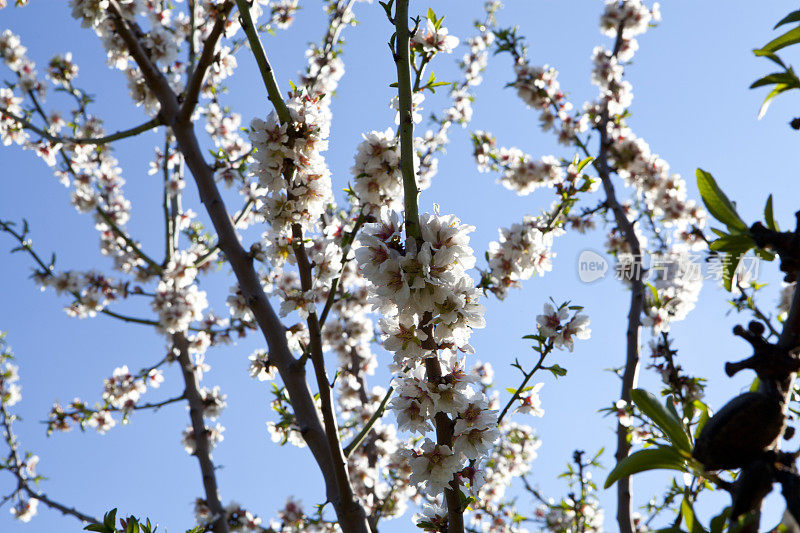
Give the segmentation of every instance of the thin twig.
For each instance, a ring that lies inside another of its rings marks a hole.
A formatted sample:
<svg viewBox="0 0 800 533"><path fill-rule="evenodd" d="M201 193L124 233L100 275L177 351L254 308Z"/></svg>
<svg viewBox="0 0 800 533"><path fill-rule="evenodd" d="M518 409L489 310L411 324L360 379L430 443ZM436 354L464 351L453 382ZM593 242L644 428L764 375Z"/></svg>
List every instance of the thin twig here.
<svg viewBox="0 0 800 533"><path fill-rule="evenodd" d="M226 3L214 9L218 9L216 20L212 29L205 41L201 55L196 67L191 74L191 78L188 83L184 97L184 101L180 110L179 119L189 119L191 116L198 102L199 95L207 72L211 65L215 59L215 48L221 36L223 35L230 11L232 10L234 3L232 0L228 0Z"/></svg>
<svg viewBox="0 0 800 533"><path fill-rule="evenodd" d="M213 514L215 519L213 529L214 533L225 533L229 532L227 514L219 498L215 469L211 456L211 444L208 431L205 425L203 407L203 399L200 393L193 363L189 353L189 343L185 335L181 333L172 334L173 346L177 353L177 360L180 366L185 386L184 395L189 405L189 412L195 445L195 450L194 454L198 460L202 475L206 503Z"/></svg>
<svg viewBox="0 0 800 533"><path fill-rule="evenodd" d="M12 416L8 411L7 406L0 401L0 424L3 428L5 440L10 449L9 459L11 464L7 467L17 479L18 490L22 490L27 493L29 497L35 498L47 506L60 512L65 515L72 516L85 523L101 523L98 519L79 511L73 507L69 507L48 497L45 493L36 490L31 487L29 483L29 479L21 472L23 465L19 451L17 438L11 426Z"/></svg>
<svg viewBox="0 0 800 533"><path fill-rule="evenodd" d="M242 27L246 34L253 54L258 65L269 99L275 108L279 118L282 123L291 123L291 115L282 97L279 89L271 66L267 58L256 28L253 23L250 13L248 4L246 0L235 0L239 10Z"/></svg>
<svg viewBox="0 0 800 533"><path fill-rule="evenodd" d="M521 383L501 412L498 417L497 424L499 425L510 408L519 397L521 393L534 373L540 369L548 352L544 351L541 355L537 363L531 371L527 373L523 373L524 377Z"/></svg>
<svg viewBox="0 0 800 533"><path fill-rule="evenodd" d="M79 138L55 136L44 130L37 127L27 120L12 113L4 108L0 108L0 117L8 117L17 122L25 128L53 142L65 144L103 145L118 140L134 136L157 127L163 124L159 117L154 118L138 126L126 130L122 130L109 135L95 138Z"/></svg>
<svg viewBox="0 0 800 533"><path fill-rule="evenodd" d="M387 391L378 408L373 414L362 429L344 449L344 455L349 458L352 453L361 443L370 432L377 421L381 419L385 411L385 408L394 390L393 386L390 386Z"/></svg>

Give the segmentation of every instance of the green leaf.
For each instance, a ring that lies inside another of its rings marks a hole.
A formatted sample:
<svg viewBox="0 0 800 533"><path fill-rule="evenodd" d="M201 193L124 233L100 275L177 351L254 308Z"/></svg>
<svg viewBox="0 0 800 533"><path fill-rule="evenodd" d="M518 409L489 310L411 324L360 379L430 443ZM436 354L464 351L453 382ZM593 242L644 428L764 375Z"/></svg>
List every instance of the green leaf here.
<svg viewBox="0 0 800 533"><path fill-rule="evenodd" d="M764 211L765 220L768 228L774 231L779 231L778 226L774 219L773 206L773 199L772 194L770 194L766 203Z"/></svg>
<svg viewBox="0 0 800 533"><path fill-rule="evenodd" d="M733 252L745 252L754 247L755 247L755 243L750 235L746 233L736 233L721 237L710 243L709 248L714 251Z"/></svg>
<svg viewBox="0 0 800 533"><path fill-rule="evenodd" d="M681 504L681 514L686 525L687 529L690 533L707 533L707 531L696 518L694 511L690 502L689 502L685 496Z"/></svg>
<svg viewBox="0 0 800 533"><path fill-rule="evenodd" d="M104 515L104 525L113 532L115 529L116 515L117 509L115 508L110 511Z"/></svg>
<svg viewBox="0 0 800 533"><path fill-rule="evenodd" d="M792 12L782 19L775 25L773 29L776 29L782 25L793 22L797 22L800 21L800 10Z"/></svg>
<svg viewBox="0 0 800 533"><path fill-rule="evenodd" d="M653 298L653 305L656 307L660 307L660 300L659 296L658 291L652 284L647 283L646 285L650 290L651 294Z"/></svg>
<svg viewBox="0 0 800 533"><path fill-rule="evenodd" d="M128 521L126 529L126 533L139 533L139 525L137 520L132 516L130 516Z"/></svg>
<svg viewBox="0 0 800 533"><path fill-rule="evenodd" d="M459 497L462 509L467 509L471 503L475 501L475 499L471 496L467 497L460 489L458 492L459 493Z"/></svg>
<svg viewBox="0 0 800 533"><path fill-rule="evenodd" d="M769 42L760 49L757 49L753 51L756 56L762 56L774 53L783 48L800 42L800 27L796 27Z"/></svg>
<svg viewBox="0 0 800 533"><path fill-rule="evenodd" d="M605 481L604 488L608 488L619 480L641 472L659 469L666 469L682 471L686 471L684 458L674 447L656 447L638 451L621 460L612 470Z"/></svg>
<svg viewBox="0 0 800 533"><path fill-rule="evenodd" d="M701 196L706 207L712 215L721 222L727 225L729 229L736 229L742 231L746 231L747 227L738 214L733 205L719 187L711 174L699 168L696 170L697 183Z"/></svg>
<svg viewBox="0 0 800 533"><path fill-rule="evenodd" d="M663 405L659 402L657 398L647 391L640 389L635 389L631 391L631 397L637 407L661 429L665 435L676 448L687 453L691 453L692 447L690 440L684 429L680 420Z"/></svg>
<svg viewBox="0 0 800 533"><path fill-rule="evenodd" d="M775 255L773 252L766 250L758 248L755 248L754 252L758 257L767 261L772 261L775 259Z"/></svg>
<svg viewBox="0 0 800 533"><path fill-rule="evenodd" d="M549 367L543 367L544 370L549 370L556 378L565 376L567 374L567 370L560 366L556 364L553 365Z"/></svg>
<svg viewBox="0 0 800 533"><path fill-rule="evenodd" d="M694 400L692 404L700 413L694 434L696 438L700 434L703 428L709 419L710 417L710 412L709 407L705 403L700 400Z"/></svg>
<svg viewBox="0 0 800 533"><path fill-rule="evenodd" d="M594 157L586 157L586 158L582 160L576 165L576 169L579 174L583 169L584 168L593 161L594 161Z"/></svg>
<svg viewBox="0 0 800 533"><path fill-rule="evenodd" d="M800 87L800 81L791 68L784 72L778 72L767 75L752 83L749 89L752 89L768 85L780 84L784 84L796 87Z"/></svg>
<svg viewBox="0 0 800 533"><path fill-rule="evenodd" d="M86 526L85 525L84 530L97 532L102 533L106 533L109 531L105 525L103 524L90 524Z"/></svg>
<svg viewBox="0 0 800 533"><path fill-rule="evenodd" d="M666 399L665 407L666 407L669 413L671 413L676 420L681 420L681 417L677 411L675 407L674 400L673 402L674 397L670 395Z"/></svg>
<svg viewBox="0 0 800 533"><path fill-rule="evenodd" d="M721 513L713 518L710 523L710 533L722 533L728 520L730 512L730 507L726 507Z"/></svg>
<svg viewBox="0 0 800 533"><path fill-rule="evenodd" d="M732 291L732 283L734 276L742 257L745 255L746 251L732 251L726 255L726 259L723 265L723 283L724 287L728 292Z"/></svg>
<svg viewBox="0 0 800 533"><path fill-rule="evenodd" d="M784 84L777 84L773 89L767 96L764 101L763 101L757 117L760 120L765 115L768 108L773 98L782 93L793 88L794 87Z"/></svg>

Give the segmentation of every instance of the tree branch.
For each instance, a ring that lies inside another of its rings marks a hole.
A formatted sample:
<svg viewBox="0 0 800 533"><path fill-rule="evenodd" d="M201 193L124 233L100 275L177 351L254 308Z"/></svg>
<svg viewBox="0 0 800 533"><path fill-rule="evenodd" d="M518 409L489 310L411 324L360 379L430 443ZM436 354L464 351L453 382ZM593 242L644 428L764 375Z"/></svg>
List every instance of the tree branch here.
<svg viewBox="0 0 800 533"><path fill-rule="evenodd" d="M396 31L394 45L394 60L397 68L401 158L400 163L404 192L404 220L407 239L417 241L418 249L421 242L421 234L418 207L418 190L414 162L412 96L409 21L408 10L410 0L397 0L394 21ZM444 489L448 513L448 533L464 533L463 511L455 482L451 481L450 487ZM426 378L431 382L438 384L442 378L440 362L435 354L436 347L433 335L430 313L426 313L421 322L421 329L428 335L423 347L434 349L434 356L425 359ZM453 422L446 413L440 412L435 414L437 444L453 447Z"/></svg>
<svg viewBox="0 0 800 533"><path fill-rule="evenodd" d="M328 446L332 460L334 473L340 500L341 512L339 512L340 524L345 531L358 531L369 533L369 528L364 510L355 498L350 481L345 454L340 441L336 415L333 405L333 397L325 366L320 324L315 310L306 317L310 340L309 347L319 393L322 414ZM303 232L300 224L293 224L292 228L294 253L296 258L301 282L301 289L308 294L313 290L313 283L311 265L306 253ZM292 169L284 173L287 181L291 179Z"/></svg>
<svg viewBox="0 0 800 533"><path fill-rule="evenodd" d="M201 470L206 502L214 516L213 529L214 533L229 533L227 514L220 501L215 473L215 468L211 458L211 446L203 414L203 400L199 390L193 364L189 354L189 342L183 333L172 334L173 347L177 350L177 360L180 366L185 386L184 395L189 405L189 413L193 430L195 445L195 455L198 460Z"/></svg>
<svg viewBox="0 0 800 533"><path fill-rule="evenodd" d="M600 138L598 155L592 162L601 180L606 197L605 206L612 211L616 223L631 251L632 259L631 290L626 335L626 354L620 398L627 403L631 403L631 390L637 386L640 365L639 350L641 320L645 302L645 286L643 279L642 250L632 222L628 219L624 209L617 199L611 176L612 170L608 162L608 152L611 142L608 137L608 126L610 119L607 106L604 107L597 128ZM621 533L633 533L631 494L631 477L624 477L617 482L617 521ZM632 445L628 442L628 428L618 423L617 430L617 449L615 458L618 462L628 456ZM612 55L618 54L622 44L622 21L619 25ZM575 141L587 157L591 155L587 148L576 134Z"/></svg>
<svg viewBox="0 0 800 533"><path fill-rule="evenodd" d="M519 397L521 393L534 373L540 369L546 356L550 352L542 352L538 361L532 370L526 374L523 370L524 377L521 383L517 388L512 396L498 416L497 424L499 426L505 416L512 405Z"/></svg>
<svg viewBox="0 0 800 533"><path fill-rule="evenodd" d="M404 215L406 231L409 237L417 240L421 238L417 200L419 190L416 181L414 165L413 127L411 69L409 46L408 11L409 0L397 0L395 18L396 37L394 53L394 58L397 68L400 129L401 158L400 162L404 191Z"/></svg>
<svg viewBox="0 0 800 533"><path fill-rule="evenodd" d="M9 460L11 464L8 468L17 480L18 490L23 490L27 493L29 497L35 498L47 506L60 512L65 515L71 516L86 523L102 523L93 517L79 511L73 507L69 507L48 497L44 492L37 491L30 487L28 478L20 471L23 464L21 460L18 445L18 441L11 426L12 415L8 411L7 406L0 401L0 425L3 427L5 440L10 450Z"/></svg>
<svg viewBox="0 0 800 533"><path fill-rule="evenodd" d="M42 129L37 127L27 120L12 113L4 108L0 108L0 118L7 117L17 122L23 127L53 142L65 144L79 144L102 145L121 139L134 136L162 125L160 118L156 117L144 123L129 129L119 131L109 135L95 138L82 138L55 136Z"/></svg>
<svg viewBox="0 0 800 533"><path fill-rule="evenodd" d="M287 343L285 329L265 295L260 279L254 268L252 257L244 250L228 214L214 178L213 170L205 161L192 124L187 120L178 120L179 109L176 96L163 76L152 64L135 36L123 19L116 0L109 0L116 28L144 75L147 84L161 104L160 117L172 128L178 146L195 180L201 200L205 207L217 234L219 247L225 254L237 279L240 288L266 340L271 359L275 364L284 383L297 419L300 431L319 467L325 481L327 498L336 506L340 501L335 481L331 456L327 445L326 438L314 401L305 378L305 370L293 357Z"/></svg>
<svg viewBox="0 0 800 533"><path fill-rule="evenodd" d="M623 208L617 200L607 161L608 140L606 126L608 119L606 111L603 119L598 127L601 145L596 168L601 179L606 196L606 203L613 213L618 227L622 232L623 237L630 248L633 256L630 299L626 335L626 354L620 398L627 403L631 403L631 391L637 386L639 369L639 348L641 320L645 302L645 287L642 278L643 269L640 243L635 233L634 226L628 219ZM617 481L617 497L618 501L617 518L620 533L633 533L631 498L631 478L627 477ZM631 445L628 439L628 428L618 423L617 432L617 450L614 458L619 462L629 455Z"/></svg>
<svg viewBox="0 0 800 533"><path fill-rule="evenodd" d="M215 59L215 48L220 38L224 32L229 14L233 7L234 3L232 0L228 0L225 4L217 8L218 10L216 21L211 31L204 44L202 52L196 68L195 68L189 81L184 96L184 100L179 113L179 120L188 120L191 116L198 102L199 94L202 88L206 73Z"/></svg>
<svg viewBox="0 0 800 533"><path fill-rule="evenodd" d="M344 455L349 458L353 451L357 448L370 432L374 426L376 422L382 418L384 414L386 405L388 402L394 390L393 386L390 386L387 391L378 408L373 414L361 430L344 449Z"/></svg>
<svg viewBox="0 0 800 533"><path fill-rule="evenodd" d="M247 0L235 0L240 14L240 21L243 29L247 37L252 52L258 65L269 98L276 110L278 117L282 123L291 123L291 115L282 97L276 81L273 70L267 58L256 28L251 17Z"/></svg>

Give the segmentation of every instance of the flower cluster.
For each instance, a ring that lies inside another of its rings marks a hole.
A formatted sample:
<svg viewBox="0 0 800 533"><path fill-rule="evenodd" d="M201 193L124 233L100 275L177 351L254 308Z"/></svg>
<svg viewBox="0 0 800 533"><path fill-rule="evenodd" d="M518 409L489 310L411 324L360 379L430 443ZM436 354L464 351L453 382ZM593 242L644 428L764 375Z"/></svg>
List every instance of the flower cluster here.
<svg viewBox="0 0 800 533"><path fill-rule="evenodd" d="M622 2L615 0L606 0L604 11L600 19L600 28L605 35L616 37L619 33L626 39L630 39L636 35L646 32L650 24L660 20L660 6L658 2L654 3L650 9L639 0L626 0Z"/></svg>
<svg viewBox="0 0 800 533"><path fill-rule="evenodd" d="M470 517L471 525L475 530L485 532L522 533L515 521L514 507L504 500L506 491L514 479L519 478L531 470L531 463L537 456L541 443L530 426L504 420L499 427L500 435L486 461L485 466L480 473L483 482L476 494L476 502L470 506L474 509Z"/></svg>
<svg viewBox="0 0 800 533"><path fill-rule="evenodd" d="M257 533L263 531L261 524L262 519L235 502L230 502L225 508L229 531L249 533ZM201 512L197 511L198 523L207 524L211 521L213 514L209 508L207 516L203 515L206 520L200 520ZM196 508L200 506L199 503Z"/></svg>
<svg viewBox="0 0 800 533"><path fill-rule="evenodd" d="M385 336L403 339L405 327L413 327L415 332L405 345L406 349L396 352L396 363L401 364L417 364L425 357L431 357L436 349L444 348L468 352L472 349L467 342L473 328L484 327L483 308L478 302L480 295L467 271L475 265L473 250L468 245L468 234L475 228L464 225L453 215L424 214L420 222L421 234L420 245L413 238L403 243L401 223L397 214L384 211L379 222L364 227L356 255L362 274L371 282L374 293L373 303L387 318ZM412 344L418 347L429 338L420 328L431 324L435 346L414 355Z"/></svg>
<svg viewBox="0 0 800 533"><path fill-rule="evenodd" d="M441 25L441 20L434 20L429 16L425 22L425 28L419 28L413 38L413 43L420 51L430 54L442 52L443 53L451 53L459 43L459 39L455 36L449 35L448 29Z"/></svg>
<svg viewBox="0 0 800 533"><path fill-rule="evenodd" d="M488 50L494 39L493 34L485 30L480 33L465 40L470 50L462 58L459 64L464 75L464 81L451 89L450 94L453 104L444 111L444 123L457 123L464 126L471 121L473 112L472 105L474 98L470 90L482 82L482 73L488 62Z"/></svg>
<svg viewBox="0 0 800 533"><path fill-rule="evenodd" d="M211 136L216 148L223 157L218 159L216 173L216 178L228 187L242 180L240 169L252 150L252 146L240 135L241 125L241 115L231 111L226 107L222 106L216 101L212 101L202 110L206 121L205 131Z"/></svg>
<svg viewBox="0 0 800 533"><path fill-rule="evenodd" d="M47 72L47 76L54 84L68 88L75 77L76 79L78 72L78 66L72 60L72 54L68 52L67 54L54 56L49 62Z"/></svg>
<svg viewBox="0 0 800 533"><path fill-rule="evenodd" d="M475 262L467 236L474 228L462 225L456 217L426 214L420 218L420 240L402 237L403 226L397 215L384 210L379 221L364 228L356 254L361 272L370 282L373 305L385 315L381 322L385 347L394 353L395 366L399 373L396 379L397 393L391 404L396 413L399 428L424 435L433 429L431 421L439 416L438 423L453 424L453 440L447 443L436 443L426 438L418 447L405 451L411 466L411 481L431 496L437 496L454 481L454 475L462 469L468 460L481 460L497 438L496 419L484 395L469 385L478 379L465 372L456 352L472 352L468 340L473 328L483 327L483 307L478 304L479 292L466 272ZM441 377L431 375L427 368L433 364L440 369Z"/></svg>
<svg viewBox="0 0 800 533"><path fill-rule="evenodd" d="M566 497L560 506L550 501L548 505L539 507L536 511L536 517L548 531L556 533L570 533L576 530L576 524L580 523L580 530L589 533L599 533L603 532L604 513L597 501L593 499L579 506L571 497Z"/></svg>
<svg viewBox="0 0 800 533"><path fill-rule="evenodd" d="M540 111L540 120L543 131L548 131L554 128L557 122L559 126L557 133L558 142L565 145L572 145L578 134L584 132L588 127L588 118L582 113L571 115L572 105L561 90L557 79L558 73L554 68L547 65L541 67L530 65L526 58L518 55L515 67L516 78L512 85L517 89L518 96L529 106Z"/></svg>
<svg viewBox="0 0 800 533"><path fill-rule="evenodd" d="M521 282L536 275L541 275L552 270L552 258L556 256L552 249L554 238L564 233L563 229L556 227L548 229L545 221L539 217L525 216L522 223L513 223L510 228L501 228L499 240L491 242L487 253L488 265L489 289L501 300L505 298L509 289L519 287Z"/></svg>
<svg viewBox="0 0 800 533"><path fill-rule="evenodd" d="M556 308L549 303L545 303L543 314L537 316L537 326L540 334L546 338L551 339L555 348L562 349L566 348L572 353L574 346L574 339L579 339L584 340L590 338L589 319L586 315L577 313L570 319L569 314L570 308L565 305L560 306Z"/></svg>
<svg viewBox="0 0 800 533"><path fill-rule="evenodd" d="M277 369L274 365L270 364L267 352L263 350L258 350L249 356L250 363L249 370L250 377L257 379L260 381L271 381L276 377Z"/></svg>
<svg viewBox="0 0 800 533"><path fill-rule="evenodd" d="M121 236L129 217L130 204L122 192L123 179L116 160L107 146L100 147L55 141L48 137L41 137L35 141L30 141L22 126L5 113L0 119L0 138L4 144L17 143L32 151L47 165L55 168L55 174L64 185L73 187L72 202L79 212L94 212L96 225L101 237L101 251L113 258L118 269L127 272L138 270L142 263L129 242ZM15 116L33 115L45 122L44 130L50 135L56 135L68 122L58 113L46 113L37 97L43 96L45 86L38 78L32 62L25 56L26 48L21 45L18 36L6 30L0 37L0 57L17 76L17 81L7 89L0 90L0 99ZM68 54L55 57L51 62L48 76L52 83L63 90L64 85L77 98L83 98L82 93L71 85L78 71ZM73 136L90 138L104 135L102 121L88 114L85 107L80 107L70 120ZM23 109L22 100L14 95L14 89L20 90L32 100L31 109ZM75 315L84 316L96 310L77 308Z"/></svg>
<svg viewBox="0 0 800 533"><path fill-rule="evenodd" d="M438 131L428 130L423 137L415 138L415 154L420 164L415 163L418 185L421 190L427 188L438 170L438 159L434 156L437 152L442 151L449 142L448 132L453 123L466 127L473 115L472 103L474 99L473 91L482 81L481 75L487 64L489 48L494 41L494 35L491 30L495 14L500 8L500 1L492 0L485 3L486 17L484 21L474 21L479 33L465 40L470 49L458 63L464 78L453 84L449 94L452 104L439 115L433 115L433 120L438 126Z"/></svg>
<svg viewBox="0 0 800 533"><path fill-rule="evenodd" d="M120 411L123 415L122 424L127 423L129 415L135 410L152 407L148 405L141 405L137 403L148 388L158 388L164 380L162 371L155 367L146 368L133 375L126 366L126 365L114 369L111 377L104 379L103 384L102 402L92 407L77 397L64 407L60 403L56 402L50 411L47 424L49 434L55 431L69 431L75 423L82 429L88 426L93 428L102 434L115 426L117 422L112 413Z"/></svg>
<svg viewBox="0 0 800 533"><path fill-rule="evenodd" d="M375 131L363 135L364 140L358 145L354 164L350 171L354 178L353 185L353 190L359 202L363 206L365 214L379 215L381 207L385 206L393 211L399 211L402 206L403 187L399 164L400 160L400 149L398 141L392 129L388 128L385 132Z"/></svg>
<svg viewBox="0 0 800 533"><path fill-rule="evenodd" d="M301 83L308 93L317 96L328 95L322 105L330 105L330 97L338 86L338 82L344 74L344 64L340 56L340 48L343 41L340 36L343 28L356 22L352 12L352 3L327 0L324 8L329 15L328 28L322 44L312 43L306 53L308 64L306 71L300 75Z"/></svg>
<svg viewBox="0 0 800 533"><path fill-rule="evenodd" d="M39 97L44 97L46 93L46 86L39 81L36 71L36 66L34 62L27 57L27 48L21 44L20 38L9 30L4 30L0 36L0 57L3 61L19 78L19 85L22 90L29 93L36 93Z"/></svg>
<svg viewBox="0 0 800 533"><path fill-rule="evenodd" d="M705 225L706 213L696 202L687 199L687 185L680 175L671 173L668 163L652 152L648 144L633 133L623 120L607 120L606 133L609 140L609 160L620 177L635 190L637 208L645 212L648 218L667 229L657 236L656 244L659 251L656 264L652 269L656 274L654 284L658 295L650 300L643 321L656 335L668 330L670 323L684 319L695 304L702 284L695 276L687 275L692 266L685 256L687 252L706 246L698 234ZM634 37L645 32L650 24L660 19L658 4L648 7L638 0L629 0L625 2L607 2L600 24L602 32L617 39L613 52L598 46L593 53L593 81L600 89L597 103L587 107L594 123L623 115L632 102L632 89L630 84L622 79L624 63L630 61L638 46ZM623 242L619 231L613 229L609 235L609 244L620 260L634 267L629 245ZM643 248L647 240L640 227L636 225L637 238ZM630 208L629 219L634 219L638 214Z"/></svg>
<svg viewBox="0 0 800 533"><path fill-rule="evenodd" d="M18 383L19 379L18 366L12 363L13 357L10 351L5 344L4 338L5 334L0 332L0 371L0 405L11 407L20 401L21 397L21 387Z"/></svg>
<svg viewBox="0 0 800 533"><path fill-rule="evenodd" d="M679 175L671 174L668 163L650 151L648 144L643 140L636 137L627 127L614 130L612 138L613 142L610 152L619 175L631 186L635 187L643 201L645 208L666 227L672 228L676 238L691 248L697 248L697 239L689 232L692 227L701 228L705 226L706 212L692 200L687 199L687 187L685 182Z"/></svg>
<svg viewBox="0 0 800 533"><path fill-rule="evenodd" d="M21 401L21 388L19 384L18 366L13 363L14 357L10 347L6 344L4 332L0 332L0 425L2 437L2 441L8 448L8 452L3 452L3 458L0 462L0 470L6 470L12 472L16 478L13 490L2 499L4 503L9 502L13 504L10 508L10 514L16 519L22 522L29 522L37 513L39 501L35 496L36 492L32 491L32 483L38 483L41 478L36 471L39 460L38 456L31 453L22 454L19 448L19 442L13 430L13 423L19 419L9 408Z"/></svg>
<svg viewBox="0 0 800 533"><path fill-rule="evenodd" d="M209 445L212 449L220 442L224 441L223 433L225 428L218 423L213 427L206 426L204 429ZM192 426L187 426L182 435L182 443L187 453L191 455L195 454L197 450L197 441L194 429Z"/></svg>
<svg viewBox="0 0 800 533"><path fill-rule="evenodd" d="M136 379L130 372L127 365L114 369L112 376L104 380L104 386L103 399L111 405L117 408L130 408L138 401L141 395L145 392L147 387L144 379ZM157 385L160 381L154 381Z"/></svg>
<svg viewBox="0 0 800 533"><path fill-rule="evenodd" d="M203 311L208 305L205 292L198 289L194 281L198 271L195 265L197 261L197 254L190 251L184 251L174 255L162 273L161 279L151 304L153 310L159 314L159 327L167 333L185 332L193 321L197 321L203 318Z"/></svg>
<svg viewBox="0 0 800 533"><path fill-rule="evenodd" d="M266 122L255 118L251 124L250 139L255 149L253 170L265 192L261 214L270 224L276 234L289 235L292 224L298 224L306 229L315 227L326 206L331 200L331 185L329 171L320 152L327 149L329 122L319 96L312 96L302 91L295 91L286 102L292 120L291 124L281 124L274 112L269 115Z"/></svg>
<svg viewBox="0 0 800 533"><path fill-rule="evenodd" d="M0 141L3 145L7 146L13 143L22 145L26 141L28 136L15 120L5 113L0 113ZM23 100L19 97L15 96L13 91L9 88L0 88L0 105L9 113L19 116L22 112L21 104Z"/></svg>
<svg viewBox="0 0 800 533"><path fill-rule="evenodd" d="M643 320L643 325L651 328L654 335L669 331L670 324L679 321L684 320L695 306L702 286L702 278L696 275L697 265L690 260L685 252L685 247L679 244L669 249L662 255L657 255L652 259L650 271L654 274L651 284L657 291L657 299L652 294L648 299L648 303Z"/></svg>
<svg viewBox="0 0 800 533"><path fill-rule="evenodd" d="M288 29L294 20L294 16L299 8L299 0L274 0L269 2L270 10L270 15L269 22L267 23L270 28L274 27L283 30Z"/></svg>
<svg viewBox="0 0 800 533"><path fill-rule="evenodd" d="M271 421L267 422L267 429L272 441L283 445L288 443L300 448L305 447L306 445L295 416L291 408L291 404L285 389L274 384L272 390L274 398L270 403L272 410L279 414L280 420L276 423Z"/></svg>
<svg viewBox="0 0 800 533"><path fill-rule="evenodd" d="M65 271L58 273L46 272L38 272L35 278L43 290L47 288L53 288L59 295L66 293L74 297L73 303L65 308L68 315L80 318L92 317L105 308L110 302L127 295L127 289L125 284L105 276L97 271L80 272L76 271Z"/></svg>
<svg viewBox="0 0 800 533"><path fill-rule="evenodd" d="M480 172L498 171L501 175L499 182L506 188L521 196L529 195L539 187L552 186L563 181L565 176L564 169L559 161L553 156L544 156L540 160L536 160L518 148L505 148L495 149L495 139L487 132L477 131L473 133L474 156L478 164L478 168Z"/></svg>
<svg viewBox="0 0 800 533"><path fill-rule="evenodd" d="M467 86L478 86L482 81L482 73L485 69L488 63L489 49L494 41L494 34L488 31L486 25L479 24L479 29L483 30L477 35L466 39L466 42L469 47L469 52L463 56L459 64L464 74L464 80ZM491 16L499 7L499 5L487 7Z"/></svg>

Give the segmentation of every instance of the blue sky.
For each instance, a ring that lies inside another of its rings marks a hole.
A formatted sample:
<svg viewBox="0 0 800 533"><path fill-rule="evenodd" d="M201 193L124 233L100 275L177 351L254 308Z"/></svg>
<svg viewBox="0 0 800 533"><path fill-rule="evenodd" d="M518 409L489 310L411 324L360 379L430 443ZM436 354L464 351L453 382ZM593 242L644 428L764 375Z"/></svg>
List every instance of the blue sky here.
<svg viewBox="0 0 800 533"><path fill-rule="evenodd" d="M162 359L164 340L146 327L128 326L104 317L81 321L68 318L61 309L68 301L38 289L29 279L31 261L20 253L0 260L0 324L19 358L24 400L16 407L24 420L17 427L24 447L40 455L40 472L49 478L42 486L49 496L97 515L115 506L124 514L146 515L174 532L191 525L193 499L202 493L198 468L179 443L188 418L182 405L169 406L156 414L136 413L129 425L115 428L105 436L75 431L46 438L43 423L53 400L99 399L103 379L122 363L136 369ZM765 90L751 91L748 84L770 70L769 61L755 58L750 51L773 38L772 25L795 6L790 2L703 2L676 0L662 5L663 23L640 38L640 48L625 75L635 88L630 126L687 181L695 199L694 170L699 166L713 173L748 222L759 218L768 193L774 193L776 216L785 227L793 223L798 179L794 156L798 134L787 126L798 100L792 93L777 99L763 120L755 120ZM534 363L528 343L520 338L535 330L535 318L547 298L583 305L591 319L592 339L553 359L570 372L559 381L541 375L545 418L518 419L535 427L543 443L530 477L545 493L559 497L567 488L556 478L576 447L592 452L606 446L601 462L612 466L615 421L596 414L618 397L618 379L605 369L622 365L627 294L612 278L589 285L579 282L574 265L581 249L603 250L603 232L568 236L557 241L554 270L545 277L532 279L502 302L487 300L487 328L472 336L478 358L493 363L500 388L515 386L519 377L509 365L516 358ZM228 396L225 441L214 451L223 501L236 500L265 518L272 516L289 494L300 498L308 509L324 499L318 475L307 451L272 445L264 424L270 417L268 388L247 378L247 357L259 344L256 334L233 347L211 350L206 386L219 385ZM358 27L345 29L345 74L334 100L330 149L326 155L337 191L346 185L360 133L393 125L393 112L387 106L395 73L386 43L391 30L378 4L357 5ZM30 152L1 148L3 192L0 196L0 219L28 219L37 249L57 253L59 268L109 267L99 254L92 222L69 206L68 193ZM65 1L41 0L26 8L0 10L0 27L19 34L41 73L51 55L70 50L81 69L78 84L96 96L94 108L112 132L144 121L144 113L128 102L123 75L107 70L98 40L69 16ZM562 87L578 105L596 94L589 75L591 48L607 41L596 28L602 4L594 0L508 0L498 19L501 26L517 25L529 42L532 62L557 67ZM478 228L471 240L480 257L500 228L550 204L548 192L520 198L494 183L494 177L476 172L467 131L455 128L432 187L421 197L421 211L435 203ZM708 281L690 319L673 327L680 362L689 373L708 377L708 403L717 409L732 395L748 386L751 376L724 377L723 362L749 356L748 347L729 333L733 324L747 320L730 315L724 292ZM537 114L527 109L505 85L512 79L511 59L494 55L478 93L471 128L492 131L502 146L517 146L534 155L573 156L537 128ZM116 154L125 170L126 192L134 206L129 230L149 250L160 250L159 179L146 173L159 133L117 143ZM304 67L306 43L321 38L326 23L318 2L306 1L292 29L264 41L282 88ZM247 121L271 110L253 62L244 52L226 100ZM455 36L470 36L472 20L481 16L482 1L437 0L427 3L412 1L411 13L422 14L432 6ZM77 530L79 525L43 508L31 524L18 524L5 509L0 511L0 531L47 531L59 526ZM224 269L203 282L213 308L222 314L231 278ZM660 489L661 476L648 473L634 480L638 505ZM762 280L769 283L761 305L772 309L780 282L774 265L762 265ZM147 398L163 399L182 390L178 368L169 368L165 385ZM453 57L437 58L433 68L439 79L453 79ZM613 490L599 492L610 531L615 507ZM408 516L383 524L381 532L410 531ZM706 518L726 503L720 494L701 506ZM645 389L658 390L658 377L645 369L640 380ZM203 210L189 181L185 202L199 213ZM389 384L385 353L373 384ZM63 100L51 93L47 107L65 109ZM0 234L0 252L12 248L12 241ZM9 478L0 476L0 492L11 487ZM532 502L524 495L518 500L523 512ZM442 100L429 99L426 109L431 110ZM773 519L779 506L770 506Z"/></svg>

